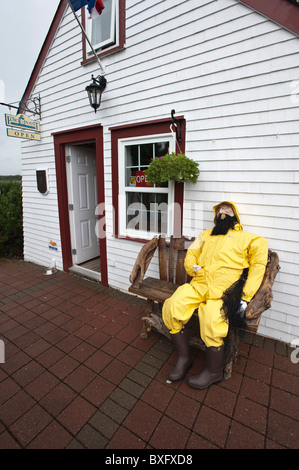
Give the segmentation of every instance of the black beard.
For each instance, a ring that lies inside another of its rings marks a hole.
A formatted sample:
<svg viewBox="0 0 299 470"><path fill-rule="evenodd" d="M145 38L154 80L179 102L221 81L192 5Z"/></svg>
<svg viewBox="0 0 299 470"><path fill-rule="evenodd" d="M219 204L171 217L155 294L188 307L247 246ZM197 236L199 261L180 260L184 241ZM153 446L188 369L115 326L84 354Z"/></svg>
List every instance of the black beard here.
<svg viewBox="0 0 299 470"><path fill-rule="evenodd" d="M211 233L211 235L226 235L229 229L233 229L236 223L238 223L238 222L235 216L230 216L226 214L224 219L221 218L222 213L221 215L219 215L217 219L216 224Z"/></svg>

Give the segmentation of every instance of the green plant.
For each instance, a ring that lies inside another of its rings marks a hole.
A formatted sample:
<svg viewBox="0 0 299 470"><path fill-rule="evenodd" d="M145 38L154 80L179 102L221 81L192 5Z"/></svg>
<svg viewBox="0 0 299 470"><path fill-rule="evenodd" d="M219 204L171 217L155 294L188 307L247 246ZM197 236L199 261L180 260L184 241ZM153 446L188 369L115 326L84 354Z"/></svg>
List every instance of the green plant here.
<svg viewBox="0 0 299 470"><path fill-rule="evenodd" d="M0 256L22 256L23 246L22 210L22 191L20 183L9 182L5 183L3 181L0 185Z"/></svg>
<svg viewBox="0 0 299 470"><path fill-rule="evenodd" d="M199 164L187 157L182 153L176 154L173 152L172 154L168 154L162 157L157 157L152 160L146 172L146 178L148 183L153 184L160 184L171 180L179 182L191 181L192 183L196 183L200 172L198 168Z"/></svg>

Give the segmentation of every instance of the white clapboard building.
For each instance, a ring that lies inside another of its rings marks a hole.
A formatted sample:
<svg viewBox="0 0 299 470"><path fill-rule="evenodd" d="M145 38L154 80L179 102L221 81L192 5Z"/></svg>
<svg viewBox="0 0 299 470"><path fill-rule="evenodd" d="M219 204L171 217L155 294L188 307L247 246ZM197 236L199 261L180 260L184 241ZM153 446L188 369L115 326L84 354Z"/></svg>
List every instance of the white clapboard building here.
<svg viewBox="0 0 299 470"><path fill-rule="evenodd" d="M238 207L244 230L266 236L270 248L279 254L281 268L274 285L274 298L271 308L263 314L258 333L287 342L299 339L299 244L298 240L299 218L299 8L296 1L284 0L104 0L105 9L99 18L90 19L85 7L77 11L77 15L98 55L96 59L67 1L61 0L23 96L23 102L30 106L33 98L39 98L41 106L40 141L26 140L22 142L22 159L25 260L45 266L55 263L59 270L78 272L123 291L128 291L130 273L142 244L161 231L168 236L181 233L187 236L196 236L201 229L211 228L213 221L212 206L223 200L233 200ZM143 172L153 157L180 150L200 164L198 183L172 183L158 188L144 185L142 178ZM92 82L91 75L105 77L107 83L99 109L95 113L90 105L85 87ZM158 276L155 259L148 270L152 276Z"/></svg>

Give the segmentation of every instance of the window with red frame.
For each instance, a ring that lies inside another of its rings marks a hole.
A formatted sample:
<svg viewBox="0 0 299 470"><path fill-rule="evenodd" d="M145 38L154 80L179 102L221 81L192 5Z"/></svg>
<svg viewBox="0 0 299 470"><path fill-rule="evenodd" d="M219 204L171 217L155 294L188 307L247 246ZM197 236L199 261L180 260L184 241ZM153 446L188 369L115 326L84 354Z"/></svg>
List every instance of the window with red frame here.
<svg viewBox="0 0 299 470"><path fill-rule="evenodd" d="M119 141L119 218L120 234L125 236L143 238L151 237L157 234L171 235L173 228L174 183L170 182L159 185L147 184L145 171L153 158L159 158L174 150L175 142L170 132L168 135L154 136L145 136L141 138L134 139L123 139Z"/></svg>
<svg viewBox="0 0 299 470"><path fill-rule="evenodd" d="M112 189L114 213L114 236L136 239L150 239L153 235L160 234L181 236L184 185L170 181L161 185L147 185L145 175L145 171L154 157L158 158L170 152L185 151L185 119L179 116L178 121L181 129L182 139L178 149L175 135L171 129L171 120L167 119L125 125L110 128L111 133L112 155Z"/></svg>
<svg viewBox="0 0 299 470"><path fill-rule="evenodd" d="M82 13L82 17L83 25L85 25L86 32L93 47L99 57L118 50L124 46L125 40L125 0L103 0L104 8L101 15L91 18L85 8ZM83 54L84 62L89 62L90 60L94 60L94 55L87 41L84 41Z"/></svg>

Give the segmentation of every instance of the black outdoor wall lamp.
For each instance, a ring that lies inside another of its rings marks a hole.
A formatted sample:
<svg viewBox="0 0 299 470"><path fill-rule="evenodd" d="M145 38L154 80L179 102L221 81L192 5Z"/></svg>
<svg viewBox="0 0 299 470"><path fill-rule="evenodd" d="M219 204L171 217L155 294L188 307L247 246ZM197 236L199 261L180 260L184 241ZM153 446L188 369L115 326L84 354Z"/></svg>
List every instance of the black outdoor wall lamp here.
<svg viewBox="0 0 299 470"><path fill-rule="evenodd" d="M107 82L104 76L99 76L95 78L92 74L92 78L93 82L85 88L88 94L89 101L91 106L95 111L95 113L100 106L102 93L105 90Z"/></svg>

